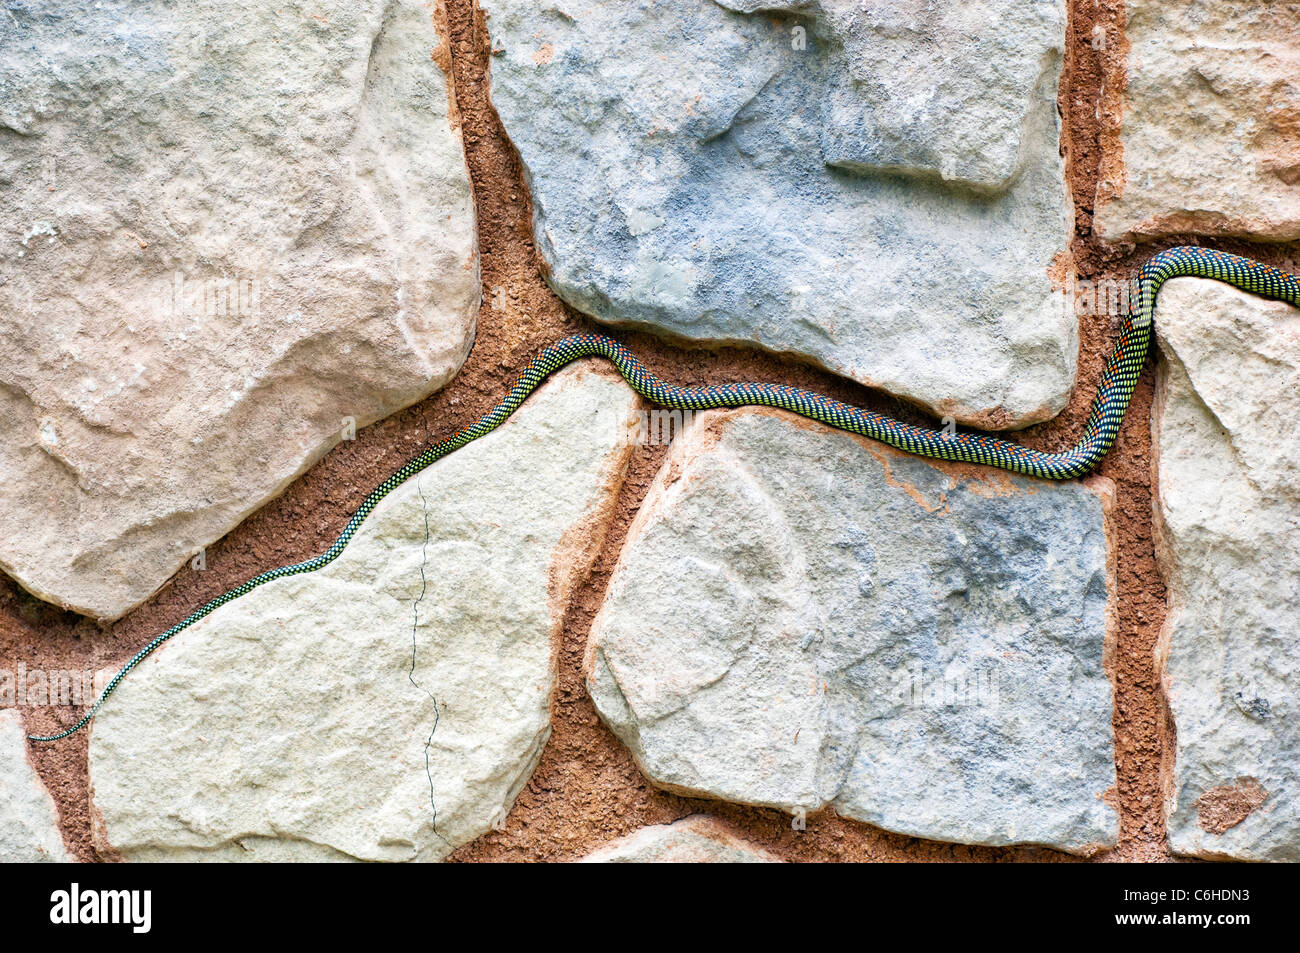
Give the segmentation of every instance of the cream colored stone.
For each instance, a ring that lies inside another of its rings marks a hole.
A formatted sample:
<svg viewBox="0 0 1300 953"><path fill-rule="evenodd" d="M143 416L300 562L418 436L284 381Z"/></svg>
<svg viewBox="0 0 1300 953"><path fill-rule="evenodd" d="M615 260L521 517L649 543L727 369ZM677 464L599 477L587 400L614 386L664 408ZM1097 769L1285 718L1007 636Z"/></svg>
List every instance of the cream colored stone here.
<svg viewBox="0 0 1300 953"><path fill-rule="evenodd" d="M637 398L607 371L578 366L553 379L498 430L426 469L383 500L339 559L316 573L275 581L229 604L178 636L128 678L91 726L90 759L93 806L103 817L102 842L134 860L435 860L489 830L506 813L537 762L549 733L559 628L568 592L593 558L627 461L629 447L597 420L626 420Z"/></svg>
<svg viewBox="0 0 1300 953"><path fill-rule="evenodd" d="M449 118L448 80L433 59L446 42L433 23L436 7L414 0L266 4L249 0L80 4L35 0L7 12L0 34L0 469L0 568L41 598L96 617L117 618L149 596L181 565L275 495L341 439L349 423L362 427L437 390L457 371L471 345L479 293L473 205L460 137Z"/></svg>
<svg viewBox="0 0 1300 953"><path fill-rule="evenodd" d="M1169 610L1157 653L1175 726L1174 790L1168 808L1169 841L1174 852L1206 858L1300 861L1300 705L1295 688L1300 684L1300 380L1300 309L1262 299L1206 279L1180 278L1166 284L1159 297L1156 324L1161 355L1152 423L1156 473L1157 559L1168 586ZM1260 787L1267 796L1247 798L1239 822L1218 832L1206 804L1240 789L1257 795Z"/></svg>
<svg viewBox="0 0 1300 953"><path fill-rule="evenodd" d="M1300 6L1266 0L1126 0L1127 42L1126 85L1116 105L1122 127L1105 160L1097 197L1095 226L1101 237L1111 241L1151 238L1189 232L1282 241L1300 238L1300 44Z"/></svg>
<svg viewBox="0 0 1300 953"><path fill-rule="evenodd" d="M648 826L599 849L582 859L581 863L764 863L781 862L777 858L739 838L712 818L704 815L693 815L671 824Z"/></svg>
<svg viewBox="0 0 1300 953"><path fill-rule="evenodd" d="M0 711L0 863L64 862L69 860L59 829L57 811L50 796L27 758L28 743L21 715L14 709Z"/></svg>

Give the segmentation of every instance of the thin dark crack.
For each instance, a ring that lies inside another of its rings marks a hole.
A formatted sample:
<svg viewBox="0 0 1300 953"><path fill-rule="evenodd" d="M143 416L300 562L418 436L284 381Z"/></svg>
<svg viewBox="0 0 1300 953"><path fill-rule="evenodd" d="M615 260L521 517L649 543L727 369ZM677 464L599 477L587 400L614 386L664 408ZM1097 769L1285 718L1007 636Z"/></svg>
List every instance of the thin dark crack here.
<svg viewBox="0 0 1300 953"><path fill-rule="evenodd" d="M420 568L421 584L420 594L413 602L412 644L411 663L407 678L413 686L425 693L432 703L434 712L434 721L424 747L424 754L426 773L429 785L429 798L432 815L432 826L434 834L450 848L454 846L437 830L437 812L430 760L430 751L432 740L440 719L440 711L435 696L414 679L417 649L418 609L427 591L427 579L425 570L427 563L427 551L430 535L428 521L427 503L423 493L419 478L416 478L415 484L421 500L424 521L425 537L422 549L422 559Z"/></svg>

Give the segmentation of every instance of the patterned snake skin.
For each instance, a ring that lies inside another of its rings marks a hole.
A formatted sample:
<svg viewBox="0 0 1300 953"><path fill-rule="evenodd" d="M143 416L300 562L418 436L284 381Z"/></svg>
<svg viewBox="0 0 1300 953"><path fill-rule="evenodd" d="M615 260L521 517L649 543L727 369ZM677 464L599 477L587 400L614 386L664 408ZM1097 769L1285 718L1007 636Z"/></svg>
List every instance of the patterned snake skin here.
<svg viewBox="0 0 1300 953"><path fill-rule="evenodd" d="M1087 474L1109 450L1117 435L1146 357L1157 295L1164 282L1176 276L1212 278L1254 294L1300 306L1300 277L1243 257L1198 247L1177 247L1153 256L1132 281L1129 312L1107 363L1081 439L1072 449L1047 454L987 434L945 433L913 426L801 388L759 383L741 383L683 388L661 381L621 344L600 334L577 334L554 343L533 360L501 403L474 424L423 451L378 486L359 507L333 545L323 553L305 561L264 572L207 603L148 643L114 676L90 710L75 725L50 736L29 736L32 741L56 741L85 727L124 678L163 643L223 605L274 579L315 571L337 559L368 515L387 494L439 459L499 427L549 375L582 357L597 356L610 360L634 390L653 403L670 408L699 410L759 405L775 407L927 457L988 465L1031 476L1058 481Z"/></svg>

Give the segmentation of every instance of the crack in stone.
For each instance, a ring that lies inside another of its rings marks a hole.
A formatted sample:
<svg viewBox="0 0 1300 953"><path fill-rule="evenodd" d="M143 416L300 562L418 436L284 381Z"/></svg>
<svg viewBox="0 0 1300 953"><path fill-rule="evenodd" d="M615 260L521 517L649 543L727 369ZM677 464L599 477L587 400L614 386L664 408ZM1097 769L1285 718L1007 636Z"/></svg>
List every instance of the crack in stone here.
<svg viewBox="0 0 1300 953"><path fill-rule="evenodd" d="M427 592L427 551L430 535L428 521L427 503L419 478L414 482L421 501L424 522L425 536L422 548L422 559L420 568L421 584L420 594L413 602L412 641L411 664L408 674L408 679L413 686L424 693L432 702L434 713L434 721L424 747L424 755L426 774L429 785L429 798L432 815L432 832L450 848L454 847L439 831L437 825L437 810L429 754L429 750L441 716L436 697L414 679L417 650L417 633L419 621L419 606Z"/></svg>

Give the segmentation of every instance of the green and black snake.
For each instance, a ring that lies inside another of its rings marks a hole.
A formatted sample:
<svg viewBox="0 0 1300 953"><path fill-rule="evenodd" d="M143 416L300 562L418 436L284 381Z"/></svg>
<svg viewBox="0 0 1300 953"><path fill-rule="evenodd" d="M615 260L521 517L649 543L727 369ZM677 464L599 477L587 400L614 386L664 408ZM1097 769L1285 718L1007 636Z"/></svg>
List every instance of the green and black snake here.
<svg viewBox="0 0 1300 953"><path fill-rule="evenodd" d="M548 346L530 363L503 401L473 424L418 454L371 492L327 551L310 559L264 572L209 602L146 644L111 680L89 711L73 726L50 736L28 736L32 741L56 741L77 732L91 720L122 680L158 647L217 608L272 580L318 570L338 557L382 498L432 463L499 427L549 375L578 359L595 355L610 360L638 395L667 408L699 410L761 405L778 408L927 457L988 465L1039 478L1062 480L1084 476L1103 458L1115 440L1146 359L1157 296L1164 281L1183 275L1214 279L1260 296L1300 306L1300 277L1237 255L1190 246L1170 249L1151 257L1131 283L1129 308L1104 372L1081 439L1071 448L1056 454L1033 450L997 437L971 433L947 433L914 426L801 388L753 382L680 388L659 379L619 342L599 334L577 334Z"/></svg>

